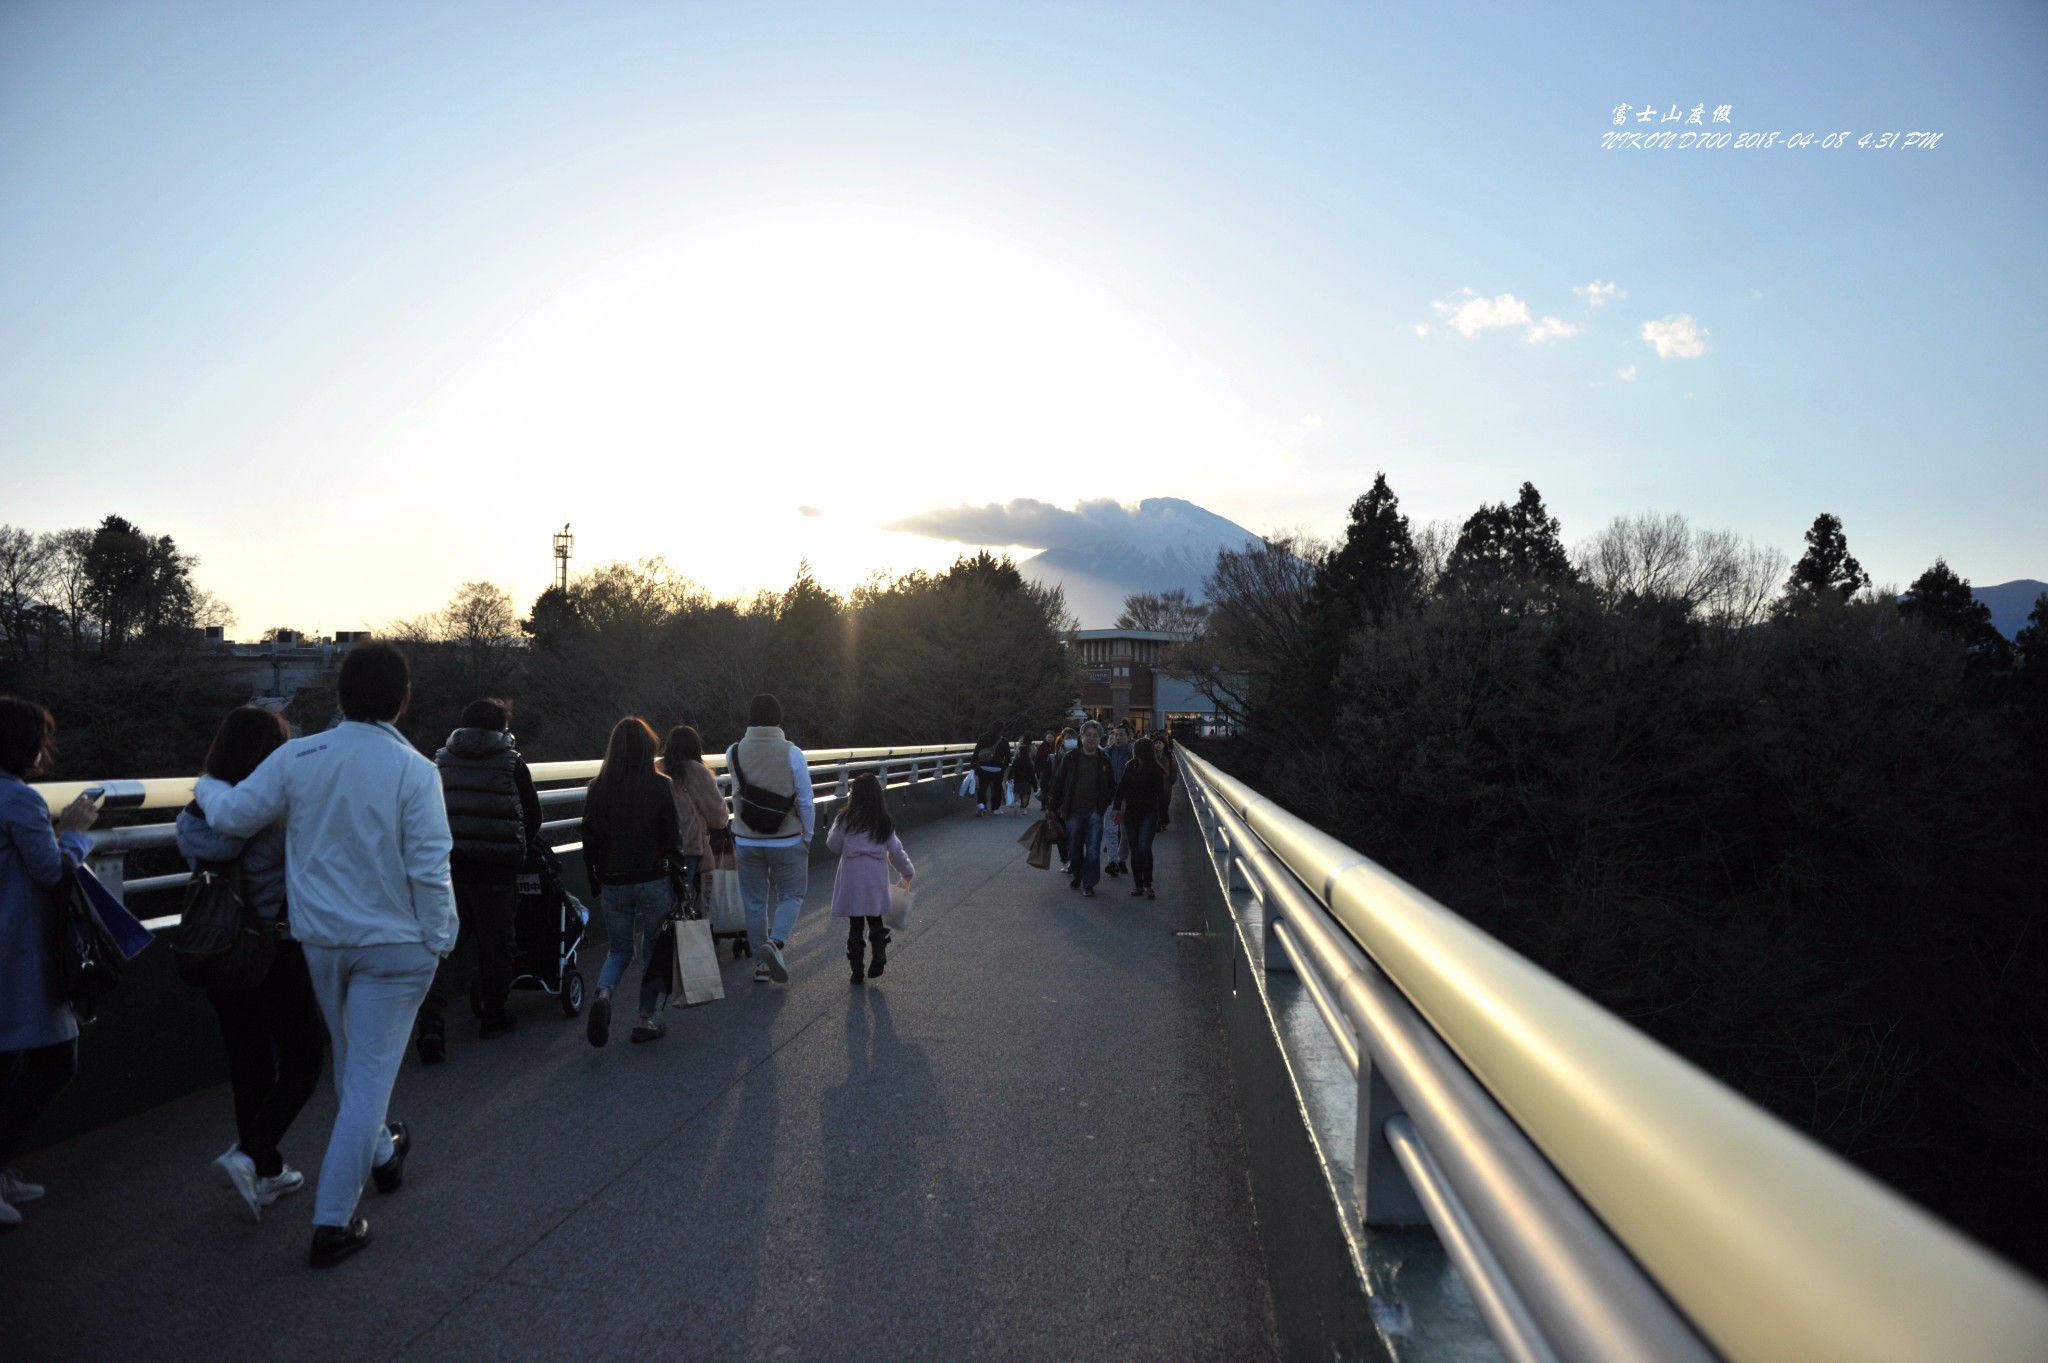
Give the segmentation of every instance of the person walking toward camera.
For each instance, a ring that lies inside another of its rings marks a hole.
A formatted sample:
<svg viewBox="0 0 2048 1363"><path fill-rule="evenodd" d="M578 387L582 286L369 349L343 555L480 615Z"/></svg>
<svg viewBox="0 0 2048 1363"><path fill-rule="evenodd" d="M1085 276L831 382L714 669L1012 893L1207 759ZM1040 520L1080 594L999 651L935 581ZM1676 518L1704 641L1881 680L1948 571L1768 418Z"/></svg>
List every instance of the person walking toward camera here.
<svg viewBox="0 0 2048 1363"><path fill-rule="evenodd" d="M662 923L671 908L685 865L673 785L656 767L656 736L640 716L627 716L614 725L599 772L588 785L583 822L585 864L593 892L604 914L608 950L587 1024L587 1039L598 1048L608 1042L613 992L633 959L636 924L644 920L644 950L651 963ZM639 995L640 1015L630 1037L635 1044L665 1036L667 1026L658 1016L659 984L643 972Z"/></svg>
<svg viewBox="0 0 2048 1363"><path fill-rule="evenodd" d="M789 979L784 951L808 887L809 852L815 829L815 797L805 754L784 736L780 703L771 693L752 697L745 736L725 753L732 780L736 816L733 823L741 891L745 903L749 941L757 958L754 981L784 983Z"/></svg>
<svg viewBox="0 0 2048 1363"><path fill-rule="evenodd" d="M252 1221L260 1222L263 1208L304 1186L304 1176L284 1163L278 1145L317 1087L325 1039L304 951L289 931L286 901L286 820L280 819L246 840L212 829L200 804L195 800L180 812L176 821L178 850L191 864L239 862L245 903L278 937L271 965L261 981L246 989L207 988L206 996L215 1013L227 1055L238 1140L213 1163L217 1181L238 1194ZM289 727L277 712L245 705L226 716L203 762L203 774L234 785L247 778L270 754L290 741Z"/></svg>
<svg viewBox="0 0 2048 1363"><path fill-rule="evenodd" d="M0 696L0 895L0 1227L21 1225L19 1205L40 1198L46 1192L10 1164L17 1146L43 1110L76 1073L78 1023L55 982L52 897L62 892L69 861L84 863L91 849L85 833L98 816L93 799L83 793L53 817L42 795L27 784L28 777L46 772L55 754L55 720L41 705L13 696Z"/></svg>
<svg viewBox="0 0 2048 1363"><path fill-rule="evenodd" d="M889 868L893 866L909 890L915 870L888 812L881 783L873 773L863 773L852 780L846 802L827 833L827 848L841 856L832 896L832 916L848 920L847 951L853 986L863 983L864 942L872 948L871 961L865 966L865 978L879 978L884 972L891 935L886 922L890 909Z"/></svg>
<svg viewBox="0 0 2048 1363"><path fill-rule="evenodd" d="M1154 862L1153 843L1166 797L1165 772L1150 738L1140 738L1136 742L1116 789L1114 802L1129 849L1134 884L1130 894L1135 897L1157 898L1153 888Z"/></svg>
<svg viewBox="0 0 2048 1363"><path fill-rule="evenodd" d="M530 770L513 744L510 702L486 697L470 703L434 760L440 776L453 844L450 866L459 924L457 950L465 937L473 943L481 1040L491 1040L511 1032L518 1022L507 1006L511 990L518 875L540 831L543 816ZM419 1013L417 1048L421 1064L435 1064L445 1059L445 1010L450 994L459 994L453 952L440 968Z"/></svg>
<svg viewBox="0 0 2048 1363"><path fill-rule="evenodd" d="M354 1214L367 1179L385 1194L399 1190L413 1137L406 1124L388 1119L389 1099L414 1020L442 958L453 949L458 923L449 871L451 840L438 772L393 725L411 702L409 665L395 645L379 641L355 646L344 660L337 680L342 719L324 733L286 742L237 785L202 775L195 794L214 831L251 838L283 817L286 821L286 894L293 934L302 943L315 995L332 1041L338 1108L319 1174L310 1260L315 1267L329 1267L368 1243L370 1223Z"/></svg>
<svg viewBox="0 0 2048 1363"><path fill-rule="evenodd" d="M1100 854L1105 816L1111 804L1115 788L1106 754L1099 747L1102 731L1099 722L1088 719L1081 728L1080 746L1058 762L1047 797L1048 813L1065 822L1071 888L1079 888L1085 897L1093 897L1101 875Z"/></svg>

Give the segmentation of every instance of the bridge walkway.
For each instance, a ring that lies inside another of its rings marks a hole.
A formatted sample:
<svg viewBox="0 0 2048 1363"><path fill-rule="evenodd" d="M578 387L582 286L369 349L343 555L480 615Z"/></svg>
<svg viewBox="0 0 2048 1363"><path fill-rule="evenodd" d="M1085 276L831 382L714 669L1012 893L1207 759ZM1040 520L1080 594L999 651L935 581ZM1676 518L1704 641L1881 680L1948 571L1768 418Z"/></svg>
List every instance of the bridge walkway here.
<svg viewBox="0 0 2048 1363"><path fill-rule="evenodd" d="M1122 879L1089 901L1023 861L1020 819L952 816L905 835L920 869L919 915L876 986L848 986L841 926L828 919L831 866L818 867L791 949L791 984L754 986L747 961L725 964L726 1000L672 1017L664 1041L594 1050L550 998L515 994L520 1030L487 1045L454 1024L446 1065L403 1069L391 1110L417 1133L402 1192L363 1198L374 1243L330 1272L307 1268L311 1192L284 1199L253 1227L207 1166L232 1135L227 1090L217 1087L32 1155L29 1164L50 1190L20 1230L0 1237L0 1297L9 1359L427 1360L588 1358L883 1359L1264 1359L1278 1354L1243 1147L1204 942L1193 879L1207 871L1183 821L1159 838L1158 901L1132 900ZM285 1143L287 1160L313 1176L333 1110L327 1080Z"/></svg>

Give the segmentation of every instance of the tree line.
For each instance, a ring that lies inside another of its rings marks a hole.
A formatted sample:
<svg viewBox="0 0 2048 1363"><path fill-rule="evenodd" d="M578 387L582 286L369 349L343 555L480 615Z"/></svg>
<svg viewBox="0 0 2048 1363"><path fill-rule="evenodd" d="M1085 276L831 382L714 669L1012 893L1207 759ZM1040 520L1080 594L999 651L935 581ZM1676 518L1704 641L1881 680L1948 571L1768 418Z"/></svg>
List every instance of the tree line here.
<svg viewBox="0 0 2048 1363"><path fill-rule="evenodd" d="M1873 1173L2036 1271L2048 1274L2048 901L2048 594L2009 644L1956 573L1939 558L1901 595L1873 589L1835 515L1817 516L1799 559L1659 513L1625 516L1571 549L1533 485L1454 524L1411 527L1383 474L1355 504L1340 542L1279 537L1221 554L1175 661L1238 727L1204 749L1237 774L1454 908L1543 967Z"/></svg>

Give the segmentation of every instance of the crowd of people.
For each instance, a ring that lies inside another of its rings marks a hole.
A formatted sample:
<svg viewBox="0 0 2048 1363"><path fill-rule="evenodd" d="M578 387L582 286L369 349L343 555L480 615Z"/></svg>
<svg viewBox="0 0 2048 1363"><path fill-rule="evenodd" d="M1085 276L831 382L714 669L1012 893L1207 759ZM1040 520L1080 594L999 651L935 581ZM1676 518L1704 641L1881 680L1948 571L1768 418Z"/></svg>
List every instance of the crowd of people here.
<svg viewBox="0 0 2048 1363"><path fill-rule="evenodd" d="M263 977L249 988L207 988L228 1062L237 1139L212 1164L251 1219L308 1181L282 1159L281 1141L315 1091L330 1047L337 1107L316 1181L310 1263L330 1267L369 1242L369 1221L358 1212L366 1184L387 1195L401 1188L413 1133L388 1110L409 1037L423 1066L447 1060L446 1008L461 978L452 961L459 944L475 944L470 998L484 1042L510 1034L518 877L541 847L541 799L512 734L510 702L479 698L430 760L394 724L411 703L410 667L397 647L377 641L349 651L338 676L339 713L327 730L295 740L276 711L245 705L224 718L176 826L178 848L193 867L233 867L244 907L276 942ZM789 982L786 950L807 890L818 808L805 753L785 735L776 697L754 696L743 736L724 751L732 801L720 792L696 728L677 725L664 740L638 715L618 720L585 797L582 826L585 873L606 925L607 953L585 1024L589 1043L607 1045L615 992L640 949L651 962L664 924L684 905L701 903L707 870L736 877L758 984ZM57 728L48 710L21 698L0 700L0 1170L0 1227L21 1224L20 1206L44 1194L11 1164L21 1137L77 1070L77 1020L54 980L53 906L72 865L85 862L97 807L89 790L54 815L28 780L49 771ZM1039 739L990 731L972 756L978 815L1037 807L1059 830L1069 884L1091 898L1104 874L1130 873L1133 896L1152 897L1152 840L1164 821L1176 770L1171 743L1090 722ZM851 984L880 979L887 964L893 871L907 894L916 873L875 774L853 778L825 840L840 859L830 914L846 920ZM631 1040L649 1043L665 1034L661 980L643 968Z"/></svg>

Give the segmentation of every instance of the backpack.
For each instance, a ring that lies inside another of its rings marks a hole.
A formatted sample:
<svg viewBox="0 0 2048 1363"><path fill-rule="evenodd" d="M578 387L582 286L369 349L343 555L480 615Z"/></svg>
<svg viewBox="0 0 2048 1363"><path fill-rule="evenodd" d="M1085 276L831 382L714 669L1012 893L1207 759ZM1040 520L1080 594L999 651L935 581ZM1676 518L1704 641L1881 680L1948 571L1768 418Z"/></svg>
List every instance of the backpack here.
<svg viewBox="0 0 2048 1363"><path fill-rule="evenodd" d="M63 886L53 895L54 939L59 990L82 1023L95 1020L98 997L113 990L121 980L124 955L80 883L75 863L66 858Z"/></svg>
<svg viewBox="0 0 2048 1363"><path fill-rule="evenodd" d="M752 831L765 836L775 835L797 804L795 795L779 795L753 786L748 783L739 764L736 746L728 752L728 761L735 778L735 801L739 820Z"/></svg>
<svg viewBox="0 0 2048 1363"><path fill-rule="evenodd" d="M196 987L241 991L257 986L266 977L276 953L277 935L274 924L263 920L247 901L240 860L226 863L199 862L184 895L180 928L172 949L181 980Z"/></svg>

